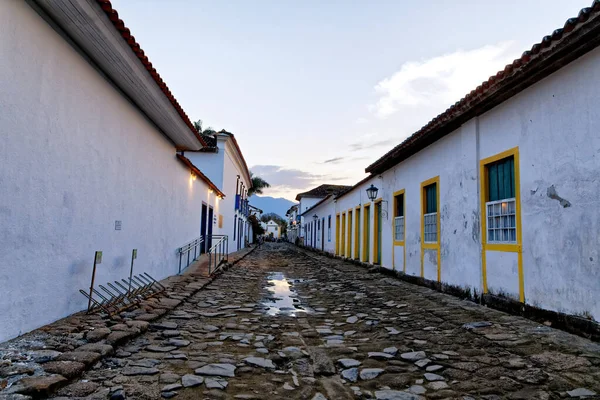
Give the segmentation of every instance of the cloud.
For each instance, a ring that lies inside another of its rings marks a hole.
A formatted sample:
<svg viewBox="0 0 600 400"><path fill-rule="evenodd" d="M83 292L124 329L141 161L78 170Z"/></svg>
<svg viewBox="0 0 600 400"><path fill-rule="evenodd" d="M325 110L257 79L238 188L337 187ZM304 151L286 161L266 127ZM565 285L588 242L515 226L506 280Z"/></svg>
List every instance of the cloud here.
<svg viewBox="0 0 600 400"><path fill-rule="evenodd" d="M370 111L380 118L385 118L398 112L403 108L421 106L434 107L436 112L441 112L450 105L454 103L491 76L503 68L519 55L514 42L508 41L467 51L461 50L422 61L413 61L403 64L399 70L389 77L382 80L375 87L376 93L380 96L377 102L369 106Z"/></svg>
<svg viewBox="0 0 600 400"><path fill-rule="evenodd" d="M338 177L330 175L312 173L296 169L289 169L282 166L272 165L257 165L250 168L254 174L266 180L272 186L264 191L270 195L277 194L282 194L292 198L291 193L296 193L332 181L338 181L348 179L343 177Z"/></svg>
<svg viewBox="0 0 600 400"><path fill-rule="evenodd" d="M322 164L335 164L339 163L345 159L345 157L338 157L330 159L323 161Z"/></svg>
<svg viewBox="0 0 600 400"><path fill-rule="evenodd" d="M369 122L368 119L364 118L365 117L360 117L355 120L355 124L365 124Z"/></svg>
<svg viewBox="0 0 600 400"><path fill-rule="evenodd" d="M359 151L365 149L371 149L380 147L389 146L396 143L397 141L393 139L387 139L379 141L366 141L354 143L350 144L349 147L351 151Z"/></svg>

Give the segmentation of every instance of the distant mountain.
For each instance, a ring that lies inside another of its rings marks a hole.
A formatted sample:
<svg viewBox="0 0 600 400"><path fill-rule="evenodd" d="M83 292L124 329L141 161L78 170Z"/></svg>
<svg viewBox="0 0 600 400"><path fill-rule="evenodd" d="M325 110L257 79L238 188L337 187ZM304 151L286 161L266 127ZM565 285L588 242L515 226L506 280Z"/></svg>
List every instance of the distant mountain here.
<svg viewBox="0 0 600 400"><path fill-rule="evenodd" d="M254 195L249 198L251 205L256 207L260 209L265 213L275 213L284 218L287 211L290 207L296 203L291 201L284 198L275 198L267 196L262 196Z"/></svg>

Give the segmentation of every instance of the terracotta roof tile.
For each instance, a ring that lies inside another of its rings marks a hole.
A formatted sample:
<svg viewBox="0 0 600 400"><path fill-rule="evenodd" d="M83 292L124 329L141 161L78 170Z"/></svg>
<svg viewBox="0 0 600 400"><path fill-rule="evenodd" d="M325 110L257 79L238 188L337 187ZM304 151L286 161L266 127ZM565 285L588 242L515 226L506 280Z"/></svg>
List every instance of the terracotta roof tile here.
<svg viewBox="0 0 600 400"><path fill-rule="evenodd" d="M309 191L301 193L296 196L296 200L299 201L302 197L306 197L321 198L326 197L330 195L336 195L351 188L351 186L326 184L323 184Z"/></svg>
<svg viewBox="0 0 600 400"><path fill-rule="evenodd" d="M118 13L112 6L110 0L96 0L104 12L141 62L178 113L184 122L203 146L207 145L202 136L197 131L189 118L177 101L144 52L136 41L134 37L121 19L119 19Z"/></svg>
<svg viewBox="0 0 600 400"><path fill-rule="evenodd" d="M584 54L600 45L600 0L594 0L591 7L582 9L577 16L566 21L563 28L556 29L551 35L544 36L540 43L535 44L521 56L468 94L376 161L365 169L369 173L380 173L399 163L455 129L467 120L483 113L547 76Z"/></svg>

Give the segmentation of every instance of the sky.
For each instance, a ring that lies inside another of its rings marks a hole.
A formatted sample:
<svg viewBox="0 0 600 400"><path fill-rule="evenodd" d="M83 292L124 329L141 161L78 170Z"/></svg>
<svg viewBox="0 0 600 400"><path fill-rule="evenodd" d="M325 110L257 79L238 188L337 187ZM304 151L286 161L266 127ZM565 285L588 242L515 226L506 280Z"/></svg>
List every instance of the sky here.
<svg viewBox="0 0 600 400"><path fill-rule="evenodd" d="M394 0L301 0L212 1L196 0L112 0L112 4L191 119L204 121L204 126L234 132L250 170L273 185L264 195L294 199L296 194L324 183L351 185L365 177L365 168L495 73L578 13L580 9L591 5L592 0Z"/></svg>

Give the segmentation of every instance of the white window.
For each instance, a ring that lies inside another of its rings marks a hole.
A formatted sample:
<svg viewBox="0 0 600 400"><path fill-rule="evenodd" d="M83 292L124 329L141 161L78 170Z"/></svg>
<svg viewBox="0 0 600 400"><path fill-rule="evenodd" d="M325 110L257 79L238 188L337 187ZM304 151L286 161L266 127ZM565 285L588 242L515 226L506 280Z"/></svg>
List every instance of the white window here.
<svg viewBox="0 0 600 400"><path fill-rule="evenodd" d="M397 241L403 241L404 239L404 216L399 216L394 218L394 227L395 235L394 240Z"/></svg>
<svg viewBox="0 0 600 400"><path fill-rule="evenodd" d="M512 244L516 243L516 199L515 198L486 202L487 222L487 243L493 243L505 244L509 243Z"/></svg>
<svg viewBox="0 0 600 400"><path fill-rule="evenodd" d="M424 239L425 243L437 243L437 212L433 212L424 215Z"/></svg>

